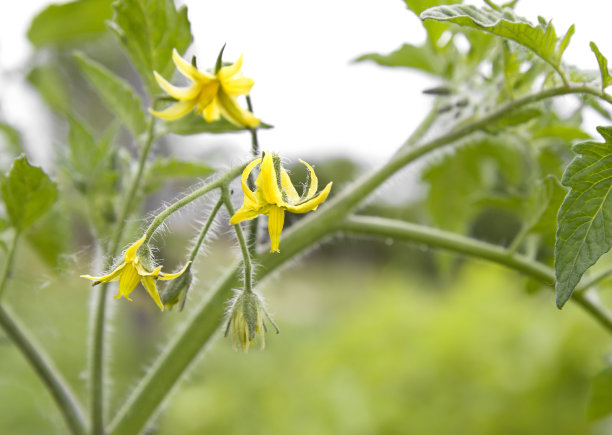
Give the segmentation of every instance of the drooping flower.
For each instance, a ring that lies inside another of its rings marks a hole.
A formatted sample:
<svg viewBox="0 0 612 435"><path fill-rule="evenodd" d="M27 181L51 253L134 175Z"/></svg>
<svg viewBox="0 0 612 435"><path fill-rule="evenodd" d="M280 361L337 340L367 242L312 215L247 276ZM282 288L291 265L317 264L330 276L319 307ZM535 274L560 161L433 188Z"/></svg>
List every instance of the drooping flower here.
<svg viewBox="0 0 612 435"><path fill-rule="evenodd" d="M268 230L271 241L271 252L279 252L280 236L283 228L285 211L300 214L315 210L328 196L332 186L332 181L321 191L317 194L318 180L312 167L307 163L301 160L299 161L307 167L309 176L307 185L304 187L302 195L298 194L287 172L280 164L280 158L267 151L262 158L255 159L247 165L241 176L241 185L245 195L243 204L230 219L230 224L234 225L245 220L252 219L261 214L268 215ZM255 182L256 190L252 192L247 184L248 177L257 164L261 164L259 174Z"/></svg>
<svg viewBox="0 0 612 435"><path fill-rule="evenodd" d="M164 306L161 301L159 293L156 286L156 280L168 280L173 279L179 276L186 270L190 263L189 261L182 270L176 273L168 274L161 272L162 266L155 268L143 265L150 262L148 256L139 255L139 249L146 239L145 235L126 250L124 257L124 262L107 275L99 277L95 277L88 275L81 275L82 278L88 279L94 281L93 286L119 279L118 293L115 298L124 297L131 301L129 295L137 286L140 281L161 310L164 311Z"/></svg>
<svg viewBox="0 0 612 435"><path fill-rule="evenodd" d="M177 69L193 83L190 87L175 87L154 70L155 79L163 90L178 101L174 104L162 111L149 110L151 114L168 121L177 120L194 110L208 122L216 121L222 116L236 126L253 128L259 125L260 120L249 111L242 108L237 101L238 96L247 95L254 83L252 79L244 77L240 72L242 65L242 56L232 65L221 67L220 60L214 76L201 71L180 56L175 48L172 57Z"/></svg>
<svg viewBox="0 0 612 435"><path fill-rule="evenodd" d="M279 329L270 317L264 307L264 303L256 293L244 291L235 297L228 313L228 320L224 336L228 337L230 326L232 330L233 346L236 351L238 345L246 354L258 336L261 348L263 350L265 346L265 340L264 333L268 331L263 318L264 314L279 334Z"/></svg>

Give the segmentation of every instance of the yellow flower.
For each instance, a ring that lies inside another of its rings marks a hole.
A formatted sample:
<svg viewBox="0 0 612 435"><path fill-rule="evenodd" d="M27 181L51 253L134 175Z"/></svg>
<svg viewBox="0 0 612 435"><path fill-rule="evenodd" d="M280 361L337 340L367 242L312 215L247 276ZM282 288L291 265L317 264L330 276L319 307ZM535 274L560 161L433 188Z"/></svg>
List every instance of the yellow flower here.
<svg viewBox="0 0 612 435"><path fill-rule="evenodd" d="M243 206L230 218L230 224L236 224L245 220L252 219L261 214L268 215L268 229L271 242L271 252L279 252L279 242L284 223L284 211L300 214L315 210L328 196L332 185L331 181L321 192L316 193L318 188L318 180L312 167L307 163L300 160L308 169L309 179L301 196L296 191L286 170L281 166L279 157L268 152L261 158L253 160L244 170L241 177L241 184L245 195ZM256 191L251 191L247 185L248 177L257 164L260 164L260 171L255 183Z"/></svg>
<svg viewBox="0 0 612 435"><path fill-rule="evenodd" d="M144 243L146 236L144 236L127 249L124 255L124 262L107 275L99 277L95 277L87 275L81 275L81 277L94 281L94 286L101 283L105 283L119 279L119 284L118 293L115 297L116 299L122 296L131 301L129 295L141 281L144 287L162 311L164 310L155 282L157 279L162 280L169 280L180 276L187 268L191 262L188 262L182 270L177 273L171 274L162 273L160 266L149 272L143 264L143 259L145 263L150 259L141 257L137 253L139 247Z"/></svg>
<svg viewBox="0 0 612 435"><path fill-rule="evenodd" d="M199 114L208 122L216 121L222 116L234 125L252 128L259 125L260 120L247 110L243 109L237 102L237 97L241 95L247 95L254 83L252 79L243 77L240 71L242 64L242 55L235 64L219 68L213 76L203 72L181 57L175 48L172 56L177 69L193 83L189 87L178 87L171 84L154 70L154 76L161 88L172 97L179 101L162 111L149 110L151 114L168 121L176 120L186 115L194 109Z"/></svg>
<svg viewBox="0 0 612 435"><path fill-rule="evenodd" d="M266 311L262 300L258 295L252 292L242 292L235 297L229 311L229 317L225 332L226 338L229 333L230 326L232 330L233 346L236 351L238 343L245 354L254 343L256 337L258 337L262 351L265 346L265 342L264 333L268 331L263 319L264 313L278 334L279 332L278 326L272 320Z"/></svg>

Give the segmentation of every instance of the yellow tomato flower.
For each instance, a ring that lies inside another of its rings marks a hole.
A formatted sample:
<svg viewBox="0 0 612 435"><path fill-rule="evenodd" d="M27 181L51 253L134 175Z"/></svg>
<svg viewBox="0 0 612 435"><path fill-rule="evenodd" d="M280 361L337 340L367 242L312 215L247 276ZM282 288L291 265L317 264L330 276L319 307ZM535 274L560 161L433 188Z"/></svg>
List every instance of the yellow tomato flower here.
<svg viewBox="0 0 612 435"><path fill-rule="evenodd" d="M313 168L307 163L300 160L308 169L309 178L301 196L296 191L286 170L281 166L279 157L267 151L262 158L254 159L244 170L241 177L241 185L245 195L243 204L230 219L230 224L236 224L245 220L252 219L261 214L268 215L268 230L271 241L271 252L279 252L279 242L284 223L284 211L300 214L315 210L328 196L332 186L331 181L321 192L317 193L318 181ZM255 182L256 186L255 192L251 191L247 184L248 177L257 164L261 164L259 174Z"/></svg>
<svg viewBox="0 0 612 435"><path fill-rule="evenodd" d="M230 326L232 330L233 346L236 351L239 344L245 354L254 343L257 336L259 340L262 351L265 346L265 340L264 333L268 331L263 318L264 314L279 334L279 329L269 316L264 307L264 303L258 295L252 292L242 292L235 297L228 314L229 317L225 332L226 338L229 333Z"/></svg>
<svg viewBox="0 0 612 435"><path fill-rule="evenodd" d="M118 293L115 297L116 299L122 296L131 301L129 295L137 286L140 281L144 287L155 302L162 311L164 310L155 282L157 280L169 280L180 276L187 268L191 262L188 262L182 270L177 273L172 274L168 274L161 272L162 266L156 267L153 271L149 272L146 267L142 264L143 260L137 254L139 247L144 243L146 236L144 236L127 249L124 255L124 262L107 275L99 277L95 277L88 275L81 275L82 278L88 279L94 281L93 286L97 285L101 283L106 283L119 279Z"/></svg>
<svg viewBox="0 0 612 435"><path fill-rule="evenodd" d="M172 57L177 69L193 83L189 87L178 87L171 84L154 70L154 76L161 88L172 97L179 101L162 111L149 110L151 114L168 121L176 120L186 115L194 109L199 114L208 122L216 121L222 116L236 126L253 128L259 125L260 120L247 110L243 109L237 102L237 97L241 95L247 95L254 83L252 79L243 77L240 71L242 66L242 55L235 64L219 68L213 76L203 72L181 57L175 48Z"/></svg>

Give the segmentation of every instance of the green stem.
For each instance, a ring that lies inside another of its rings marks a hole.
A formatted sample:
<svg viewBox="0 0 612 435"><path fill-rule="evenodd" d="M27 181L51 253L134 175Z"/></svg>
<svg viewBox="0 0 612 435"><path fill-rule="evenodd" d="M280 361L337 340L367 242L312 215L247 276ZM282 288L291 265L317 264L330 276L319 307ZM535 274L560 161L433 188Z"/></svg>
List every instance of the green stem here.
<svg viewBox="0 0 612 435"><path fill-rule="evenodd" d="M540 281L554 289L555 273L552 268L519 254L510 254L508 250L501 247L456 234L407 222L384 218L364 216L350 216L338 225L339 229L352 234L373 235L381 237L390 237L394 239L420 243L487 260L508 267ZM588 297L583 293L574 292L572 300L594 316L602 326L612 333L612 313L594 298Z"/></svg>
<svg viewBox="0 0 612 435"><path fill-rule="evenodd" d="M213 223L215 217L223 203L223 198L220 198L215 205L212 210L206 222L201 231L195 244L189 257L189 261L193 263L202 244L208 231Z"/></svg>
<svg viewBox="0 0 612 435"><path fill-rule="evenodd" d="M608 277L612 275L612 268L608 268L598 274L595 275L586 280L585 280L584 284L579 284L575 290L577 292L585 290L593 287Z"/></svg>
<svg viewBox="0 0 612 435"><path fill-rule="evenodd" d="M92 434L99 435L104 434L104 385L103 381L104 375L104 327L106 315L106 300L108 285L103 284L98 291L95 302L90 333L89 350L90 413ZM107 268L111 266L114 258L118 253L126 222L132 208L134 200L138 191L148 156L154 141L154 134L155 118L150 117L146 138L140 156L137 170L121 208L116 229L112 237L109 250L106 254L107 258Z"/></svg>
<svg viewBox="0 0 612 435"><path fill-rule="evenodd" d="M248 293L252 293L252 266L250 252L248 247L240 223L233 225L241 250L243 259L244 275L244 291ZM235 211L232 204L230 195L226 186L222 190L222 198L226 208L230 216L234 215Z"/></svg>
<svg viewBox="0 0 612 435"><path fill-rule="evenodd" d="M259 220L259 216L257 216L248 223L247 242L251 255L254 255L256 251L258 236ZM251 153L254 159L259 156L260 151L257 133L257 128L250 128L252 143ZM248 179L248 185L251 190L255 190L254 176L251 174ZM250 96L248 94L246 98L248 109L253 114L253 105Z"/></svg>
<svg viewBox="0 0 612 435"><path fill-rule="evenodd" d="M429 130L434 123L438 118L439 112L438 114L439 104L435 102L429 112L424 119L410 136L404 143L401 148L412 146L419 142Z"/></svg>
<svg viewBox="0 0 612 435"><path fill-rule="evenodd" d="M5 333L18 348L48 389L59 408L72 434L79 435L83 435L87 433L84 416L79 404L74 394L59 372L53 365L52 361L43 353L38 344L25 332L23 327L18 322L9 312L6 308L0 307L0 325Z"/></svg>
<svg viewBox="0 0 612 435"><path fill-rule="evenodd" d="M19 233L16 229L10 244L8 248L7 254L1 276L0 277L0 299L4 292L7 282L12 270L12 266L19 237Z"/></svg>
<svg viewBox="0 0 612 435"><path fill-rule="evenodd" d="M155 217L145 232L146 237L145 242L149 240L157 229L170 215L207 193L217 188L221 188L227 185L242 172L247 164L243 164L229 170L218 179L201 187L170 205Z"/></svg>
<svg viewBox="0 0 612 435"><path fill-rule="evenodd" d="M562 87L544 91L508 103L497 110L418 147L410 147L399 153L389 162L374 172L358 180L316 211L302 219L283 234L281 252L276 254L264 253L254 257L255 262L260 265L253 276L257 282L300 252L323 239L333 231L336 225L368 195L405 165L434 150L442 147L483 128L522 106L556 96L577 93L585 93L599 96L612 104L612 97L605 98L598 90L589 87L571 88ZM202 301L179 334L176 334L144 378L139 383L111 424L110 435L130 435L139 432L144 427L166 396L222 322L225 304L238 284L240 264L236 264L210 293L208 299Z"/></svg>

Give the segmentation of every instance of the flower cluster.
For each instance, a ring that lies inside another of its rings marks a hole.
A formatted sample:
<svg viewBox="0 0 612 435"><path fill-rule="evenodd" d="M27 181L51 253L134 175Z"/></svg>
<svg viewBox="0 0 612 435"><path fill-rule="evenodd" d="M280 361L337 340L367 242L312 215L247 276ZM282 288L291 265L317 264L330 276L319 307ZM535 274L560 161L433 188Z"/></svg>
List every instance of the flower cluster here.
<svg viewBox="0 0 612 435"><path fill-rule="evenodd" d="M315 210L321 203L325 201L331 190L332 182L328 183L324 189L317 193L318 185L318 180L312 166L301 160L299 161L307 167L309 176L307 185L304 187L302 195L299 195L292 183L288 173L280 164L280 158L267 151L262 157L254 160L248 164L241 176L241 185L245 195L243 204L230 219L230 224L236 224L245 220L252 219L261 214L268 215L268 230L271 242L271 252L279 252L280 237L284 224L284 211L300 214ZM260 167L259 174L255 182L256 190L252 191L247 184L248 176L259 163Z"/></svg>

